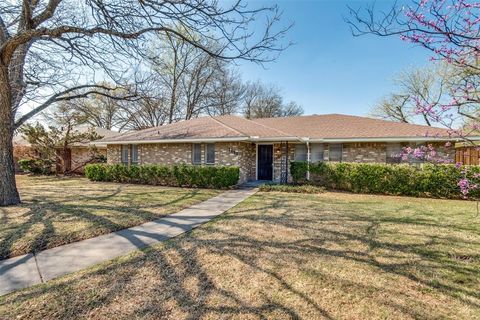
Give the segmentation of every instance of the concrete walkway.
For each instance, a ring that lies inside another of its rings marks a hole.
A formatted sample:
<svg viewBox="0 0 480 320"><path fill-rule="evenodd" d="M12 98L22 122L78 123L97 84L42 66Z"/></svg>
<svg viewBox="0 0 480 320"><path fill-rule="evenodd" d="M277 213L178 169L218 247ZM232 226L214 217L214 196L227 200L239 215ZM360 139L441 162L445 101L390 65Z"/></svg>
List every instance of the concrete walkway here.
<svg viewBox="0 0 480 320"><path fill-rule="evenodd" d="M133 251L168 239L191 230L225 212L256 192L252 185L241 189L227 191L206 201L160 219L127 229L39 252L35 254L29 254L0 261L0 295L41 283L129 253Z"/></svg>

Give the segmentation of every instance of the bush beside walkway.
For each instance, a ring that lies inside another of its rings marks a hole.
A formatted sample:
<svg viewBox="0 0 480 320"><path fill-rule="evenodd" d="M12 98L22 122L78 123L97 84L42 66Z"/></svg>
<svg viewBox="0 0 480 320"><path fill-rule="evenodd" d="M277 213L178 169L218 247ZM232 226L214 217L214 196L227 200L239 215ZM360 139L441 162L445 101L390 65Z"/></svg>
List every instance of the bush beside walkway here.
<svg viewBox="0 0 480 320"><path fill-rule="evenodd" d="M128 166L120 164L88 164L85 169L85 176L92 181L102 181L145 184L168 186L196 187L201 188L214 188L218 189L231 187L238 183L240 172L238 167L210 166L178 165L169 166L165 165L134 165Z"/></svg>

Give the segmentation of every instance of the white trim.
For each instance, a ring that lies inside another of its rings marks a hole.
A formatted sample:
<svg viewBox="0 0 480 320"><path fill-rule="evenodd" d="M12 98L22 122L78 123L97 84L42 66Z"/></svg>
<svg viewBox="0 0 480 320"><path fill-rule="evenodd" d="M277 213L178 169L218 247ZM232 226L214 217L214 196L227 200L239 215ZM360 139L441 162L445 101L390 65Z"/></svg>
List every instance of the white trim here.
<svg viewBox="0 0 480 320"><path fill-rule="evenodd" d="M262 138L255 136L250 137L246 136L241 137L217 138L202 138L180 139L167 139L145 140L119 141L103 141L95 142L95 141L88 143L91 145L104 146L108 145L139 144L175 143L199 143L228 142L251 142L256 143L293 142L304 143L308 142L313 143L338 143L361 142L413 142L436 141L459 141L463 139L456 137L445 137L423 136L401 137L384 137L344 138L324 138L292 137L264 137ZM470 140L480 141L480 136L475 136L467 138Z"/></svg>
<svg viewBox="0 0 480 320"><path fill-rule="evenodd" d="M452 141L457 140L460 138L450 137L433 137L423 136L421 137L396 137L362 138L328 138L314 139L310 139L309 142L322 143L338 143L359 142L414 142L437 141ZM480 137L477 138L472 140L480 140Z"/></svg>
<svg viewBox="0 0 480 320"><path fill-rule="evenodd" d="M170 139L148 140L142 140L120 141L103 141L99 143L104 144L113 145L128 144L147 144L170 143L200 143L204 142L206 143L213 142L211 143L218 142L235 142L242 141L249 142L248 137L233 137L229 138L208 138L186 139Z"/></svg>
<svg viewBox="0 0 480 320"><path fill-rule="evenodd" d="M256 137L251 137L246 141L257 142L266 142L264 143L271 142L279 142L292 141L296 141L301 142L301 139L297 137L266 137L262 138Z"/></svg>

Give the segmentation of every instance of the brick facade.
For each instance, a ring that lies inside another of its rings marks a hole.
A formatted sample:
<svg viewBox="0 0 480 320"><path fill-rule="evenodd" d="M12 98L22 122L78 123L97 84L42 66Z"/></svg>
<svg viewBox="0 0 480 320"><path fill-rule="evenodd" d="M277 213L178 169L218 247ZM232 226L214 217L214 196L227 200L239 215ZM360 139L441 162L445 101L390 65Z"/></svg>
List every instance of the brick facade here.
<svg viewBox="0 0 480 320"><path fill-rule="evenodd" d="M91 148L73 147L71 149L71 170L78 173L84 173L84 166L91 161L94 154L99 155L107 156L107 148L97 148L93 150Z"/></svg>
<svg viewBox="0 0 480 320"><path fill-rule="evenodd" d="M215 165L224 166L238 166L240 169L240 183L255 179L256 165L255 145L251 143L233 142L217 142L215 145ZM193 143L166 143L162 144L142 144L138 145L138 164L163 164L167 165L182 164L192 164L192 159ZM108 145L107 152L107 162L111 164L116 163L121 163L121 145ZM201 143L201 163L205 165L205 153L206 143ZM129 162L130 160L130 152L129 154Z"/></svg>
<svg viewBox="0 0 480 320"><path fill-rule="evenodd" d="M256 179L256 145L253 143L239 142L217 142L215 145L215 165L226 166L238 166L240 169L240 183ZM165 143L163 144L142 144L138 145L138 164L162 164L169 165L185 163L186 164L192 164L192 157L193 143ZM387 143L344 143L342 146L342 162L385 163L387 158ZM282 171L282 167L285 167L285 147L282 151L282 143L272 143L273 147L273 180L277 182L281 181ZM108 145L107 152L107 163L121 163L121 145ZM295 159L295 143L288 143L288 163L287 168L290 172L290 161ZM445 152L442 144L436 144L436 149L447 158L452 159L456 156L454 152ZM324 161L329 161L329 145L324 143L324 150L323 157ZM205 149L206 143L201 143L201 162L205 165ZM289 171L288 181L292 181Z"/></svg>

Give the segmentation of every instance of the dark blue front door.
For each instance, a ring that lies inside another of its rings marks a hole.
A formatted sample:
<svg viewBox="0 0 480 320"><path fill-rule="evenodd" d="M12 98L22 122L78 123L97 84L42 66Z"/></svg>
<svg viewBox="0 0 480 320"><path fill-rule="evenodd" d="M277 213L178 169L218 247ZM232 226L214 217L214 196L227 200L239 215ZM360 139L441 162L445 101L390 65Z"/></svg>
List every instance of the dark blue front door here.
<svg viewBox="0 0 480 320"><path fill-rule="evenodd" d="M258 145L258 175L257 180L272 180L273 170L273 145Z"/></svg>

